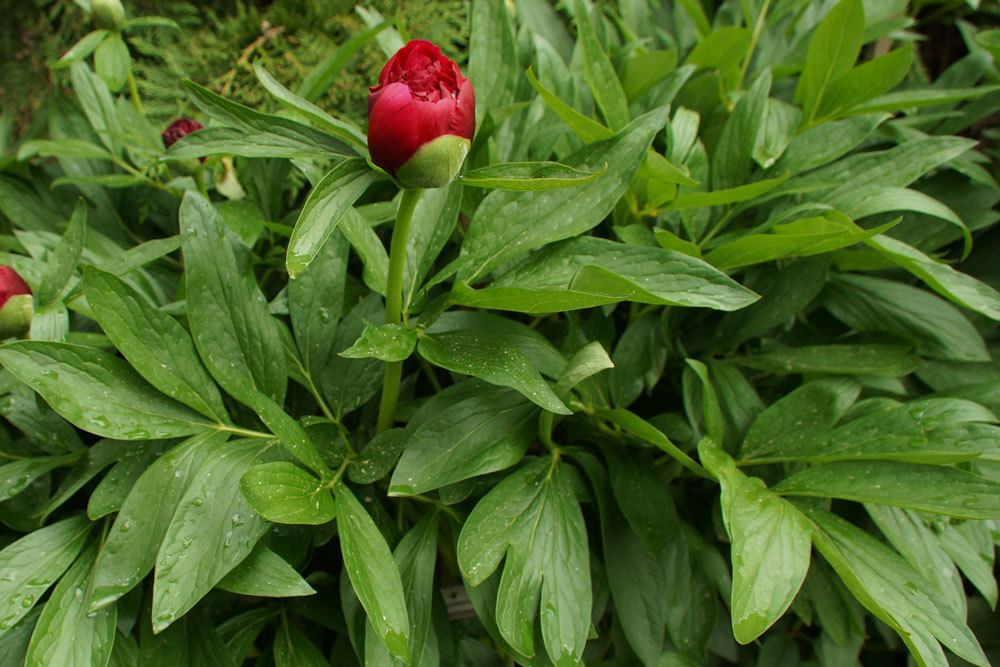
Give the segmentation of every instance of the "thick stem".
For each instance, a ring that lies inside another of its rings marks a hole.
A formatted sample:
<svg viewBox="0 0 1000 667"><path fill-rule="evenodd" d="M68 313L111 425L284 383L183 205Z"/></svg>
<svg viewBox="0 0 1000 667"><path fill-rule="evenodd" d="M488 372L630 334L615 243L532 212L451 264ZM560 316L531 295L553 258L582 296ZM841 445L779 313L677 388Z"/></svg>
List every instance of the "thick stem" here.
<svg viewBox="0 0 1000 667"><path fill-rule="evenodd" d="M415 207L422 193L421 189L404 189L402 194L391 239L386 294L385 324L399 324L403 321L402 304L402 286L409 232ZM386 365L376 432L380 433L390 428L394 421L402 370L402 362L391 362Z"/></svg>

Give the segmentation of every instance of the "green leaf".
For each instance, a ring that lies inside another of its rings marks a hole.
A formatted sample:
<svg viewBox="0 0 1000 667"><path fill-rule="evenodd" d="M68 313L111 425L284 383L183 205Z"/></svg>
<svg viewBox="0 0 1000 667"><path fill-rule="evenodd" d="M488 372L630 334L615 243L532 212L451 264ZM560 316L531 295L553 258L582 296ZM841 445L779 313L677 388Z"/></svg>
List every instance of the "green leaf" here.
<svg viewBox="0 0 1000 667"><path fill-rule="evenodd" d="M228 422L228 415L217 388L199 359L189 334L174 318L152 307L136 292L117 277L89 266L85 272L84 287L87 301L105 333L139 373L159 390L220 423Z"/></svg>
<svg viewBox="0 0 1000 667"><path fill-rule="evenodd" d="M128 493L109 531L96 564L91 596L91 610L98 610L112 603L133 588L153 569L158 551L172 519L195 475L204 463L209 452L223 446L228 436L224 433L213 432L193 437L179 445L151 464L141 475Z"/></svg>
<svg viewBox="0 0 1000 667"><path fill-rule="evenodd" d="M633 53L625 62L622 70L621 85L628 100L633 101L638 99L675 69L677 62L677 50L672 48Z"/></svg>
<svg viewBox="0 0 1000 667"><path fill-rule="evenodd" d="M911 140L884 151L872 151L855 154L813 172L806 177L789 182L786 187L790 189L798 187L834 187L823 197L826 201L842 210L852 210L860 193L866 193L862 189L876 186L905 187L932 170L954 159L973 148L975 144L967 138L948 136L927 136Z"/></svg>
<svg viewBox="0 0 1000 667"><path fill-rule="evenodd" d="M981 667L987 667L989 663L975 637L960 617L938 603L936 597L928 594L929 584L898 555L873 537L833 514L803 505L801 509L813 523L812 536L817 549L831 565L857 599L873 614L895 630L922 666L945 667L949 664L940 645L946 645L959 656Z"/></svg>
<svg viewBox="0 0 1000 667"><path fill-rule="evenodd" d="M704 477L708 476L704 469L688 455L671 442L669 438L654 426L634 413L624 409L599 410L596 415L608 420L640 439L653 445L666 453L697 475Z"/></svg>
<svg viewBox="0 0 1000 667"><path fill-rule="evenodd" d="M163 155L164 160L188 160L219 155L228 155L252 158L301 158L328 159L331 154L317 147L304 146L280 136L264 132L253 132L243 129L212 126L190 133L173 144ZM346 144L339 149L345 156L354 153ZM286 123L294 123L287 119Z"/></svg>
<svg viewBox="0 0 1000 667"><path fill-rule="evenodd" d="M842 74L832 81L816 110L816 116L820 118L839 115L892 89L904 79L911 66L913 58L913 44L907 44L886 54L868 61Z"/></svg>
<svg viewBox="0 0 1000 667"><path fill-rule="evenodd" d="M297 279L288 283L288 300L290 317L299 355L303 363L303 371L313 383L318 385L331 358L339 321L344 310L346 280L348 265L348 247L345 237L339 233L334 233L322 247L313 262Z"/></svg>
<svg viewBox="0 0 1000 667"><path fill-rule="evenodd" d="M892 546L921 574L936 588L936 592L951 609L963 615L966 609L966 598L963 581L954 563L948 555L934 531L926 525L921 515L913 511L874 504L866 504L865 508L870 517Z"/></svg>
<svg viewBox="0 0 1000 667"><path fill-rule="evenodd" d="M240 484L244 496L252 509L269 521L286 524L307 524L318 525L331 521L335 515L334 503L326 484L292 463L277 461L253 466L243 474Z"/></svg>
<svg viewBox="0 0 1000 667"><path fill-rule="evenodd" d="M771 168L771 173L784 173L799 174L814 168L828 164L848 153L863 142L888 116L884 114L871 113L866 115L859 115L841 120L824 122L803 130L794 136L782 156Z"/></svg>
<svg viewBox="0 0 1000 667"><path fill-rule="evenodd" d="M340 352L340 356L353 359L372 358L388 362L396 362L403 361L411 355L417 343L417 331L400 324L384 324L377 326L365 321L365 327L361 335L353 345Z"/></svg>
<svg viewBox="0 0 1000 667"><path fill-rule="evenodd" d="M698 379L701 387L699 398L701 406L702 418L708 436L715 442L722 443L725 439L725 421L721 409L718 397L707 367L703 362L692 359L685 360L688 367ZM689 385L685 382L685 395Z"/></svg>
<svg viewBox="0 0 1000 667"><path fill-rule="evenodd" d="M376 36L377 41L381 49L386 57L390 57L404 46L404 42L398 31L394 27L390 27L385 30ZM377 10L360 5L356 5L354 10L368 27L373 27L387 22L385 18Z"/></svg>
<svg viewBox="0 0 1000 667"><path fill-rule="evenodd" d="M60 298L73 277L82 252L86 233L87 208L82 200L78 200L66 230L58 243L49 255L42 281L34 296L38 306L45 306Z"/></svg>
<svg viewBox="0 0 1000 667"><path fill-rule="evenodd" d="M140 176L128 174L101 174L97 175L72 177L61 177L53 180L52 187L89 185L100 186L105 188L118 189L130 188L145 184L147 180Z"/></svg>
<svg viewBox="0 0 1000 667"><path fill-rule="evenodd" d="M71 67L71 81L77 100L89 123L104 145L112 152L117 152L117 142L122 133L121 123L116 112L111 94L103 80L91 71L84 62L76 62Z"/></svg>
<svg viewBox="0 0 1000 667"><path fill-rule="evenodd" d="M426 190L418 200L412 218L403 276L403 312L409 312L410 306L418 297L418 290L439 255L447 244L455 229L463 196L463 185L459 182L455 182L444 188ZM388 260L386 256L384 269L376 269L382 277L388 272ZM378 240L378 247L384 255L384 245Z"/></svg>
<svg viewBox="0 0 1000 667"><path fill-rule="evenodd" d="M786 478L774 488L775 492L785 495L823 497L884 504L920 511L968 519L1000 518L1000 482L969 472L950 467L891 461L841 461L808 467Z"/></svg>
<svg viewBox="0 0 1000 667"><path fill-rule="evenodd" d="M353 208L349 208L341 219L338 229L348 240L363 263L362 279L368 287L379 294L385 294L389 262L388 255L382 241L368 222Z"/></svg>
<svg viewBox="0 0 1000 667"><path fill-rule="evenodd" d="M254 406L258 393L281 402L285 394L287 379L285 358L277 323L270 314L250 267L239 252L239 244L227 230L219 214L205 198L189 191L185 195L180 211L189 321L195 345L210 373L227 392L245 404Z"/></svg>
<svg viewBox="0 0 1000 667"><path fill-rule="evenodd" d="M81 554L56 586L40 615L32 636L24 663L26 667L41 667L51 665L105 665L109 660L115 638L117 610L112 606L92 614L88 611L86 592L90 580L97 549L96 543Z"/></svg>
<svg viewBox="0 0 1000 667"><path fill-rule="evenodd" d="M318 379L321 390L329 405L336 415L346 414L361 406L374 396L381 386L384 373L382 362L374 359L350 359L331 354L328 362ZM382 301L377 295L372 294L352 307L337 328L331 349L335 353L346 349L358 339L366 322L378 325L382 323L384 316Z"/></svg>
<svg viewBox="0 0 1000 667"><path fill-rule="evenodd" d="M146 464L147 453L152 452L161 453L158 443L149 443L149 447L137 446L133 442L102 439L87 449L82 457L74 456L76 462L66 475L47 503L36 513L43 519L60 507L103 470L114 463L140 461Z"/></svg>
<svg viewBox="0 0 1000 667"><path fill-rule="evenodd" d="M432 336L425 334L419 340L418 349L421 356L431 363L454 372L474 376L493 384L514 389L542 408L558 414L572 414L532 365L528 357L500 337L484 333L457 330Z"/></svg>
<svg viewBox="0 0 1000 667"><path fill-rule="evenodd" d="M967 255L971 251L972 238L968 228L953 210L939 201L919 191L906 188L875 185L867 187L863 185L853 192L838 198L838 204L847 215L855 219L892 211L911 211L941 219L955 226L961 234L964 242L963 254Z"/></svg>
<svg viewBox="0 0 1000 667"><path fill-rule="evenodd" d="M50 140L29 140L21 144L17 154L17 160L23 161L35 156L89 159L110 159L111 155L107 150L86 140L69 138Z"/></svg>
<svg viewBox="0 0 1000 667"><path fill-rule="evenodd" d="M920 279L941 295L958 304L994 320L1000 320L1000 293L989 285L933 259L908 244L888 236L879 234L866 240L866 244Z"/></svg>
<svg viewBox="0 0 1000 667"><path fill-rule="evenodd" d="M105 437L127 440L140 440L191 435L212 427L202 417L185 406L161 394L142 380L128 364L98 349L64 343L37 341L17 341L3 346L0 350L0 362L16 377L34 388L56 412L81 429Z"/></svg>
<svg viewBox="0 0 1000 667"><path fill-rule="evenodd" d="M760 414L748 430L740 452L744 460L769 457L783 451L794 450L813 440L823 440L854 403L860 392L860 386L850 379L828 379L805 383L782 397Z"/></svg>
<svg viewBox="0 0 1000 667"><path fill-rule="evenodd" d="M696 65L709 69L718 70L724 83L728 83L733 87L738 86L739 67L748 51L751 40L751 30L742 27L722 25L713 27L704 25L706 34L688 54L685 63ZM688 10L698 3L694 0L689 0L683 4ZM699 24L704 15L702 9L701 16L696 20Z"/></svg>
<svg viewBox="0 0 1000 667"><path fill-rule="evenodd" d="M511 192L497 191L489 194L476 211L462 246L463 262L459 277L468 282L485 275L504 263L528 251L558 240L578 235L594 227L605 218L628 187L656 132L664 125L665 117L664 110L656 110L636 119L612 138L586 147L566 160L569 165L585 171L596 171L607 165L607 175L579 188L526 192Z"/></svg>
<svg viewBox="0 0 1000 667"><path fill-rule="evenodd" d="M401 428L394 428L375 435L358 455L350 461L348 469L348 476L351 481L360 484L370 484L380 480L390 473L397 463L408 440L407 432Z"/></svg>
<svg viewBox="0 0 1000 667"><path fill-rule="evenodd" d="M626 639L645 667L657 667L663 647L670 587L668 558L661 552L650 553L610 498L604 468L590 453L576 452L572 455L581 464L589 478L598 504L601 531L609 588L615 611ZM655 511L651 503L647 503L650 515Z"/></svg>
<svg viewBox="0 0 1000 667"><path fill-rule="evenodd" d="M992 608L996 607L998 595L997 582L994 575L995 548L992 536L993 532L991 522L978 521L947 525L937 536L944 549L965 576L982 595Z"/></svg>
<svg viewBox="0 0 1000 667"><path fill-rule="evenodd" d="M106 30L100 29L91 32L87 34L79 40L69 49L55 62L50 65L53 69L61 69L86 58L103 42L105 37L110 33Z"/></svg>
<svg viewBox="0 0 1000 667"><path fill-rule="evenodd" d="M131 68L131 61L127 45L118 32L109 32L96 48L94 52L94 63L96 72L105 82L113 93L121 90L127 81Z"/></svg>
<svg viewBox="0 0 1000 667"><path fill-rule="evenodd" d="M733 566L733 586L731 612L733 631L738 642L745 644L757 638L779 619L790 606L802 585L809 567L811 545L808 522L794 506L767 489L761 480L742 474L731 459L708 438L699 443L698 449L702 462L717 477L722 488L721 501L723 519L730 538Z"/></svg>
<svg viewBox="0 0 1000 667"><path fill-rule="evenodd" d="M479 501L462 528L457 547L458 559L463 575L472 586L478 586L497 569L506 555L496 608L497 623L502 637L523 655L534 655L534 628L536 617L541 609L542 642L549 657L558 666L579 664L590 624L591 588L586 529L565 468L554 459L543 458L530 463L507 477Z"/></svg>
<svg viewBox="0 0 1000 667"><path fill-rule="evenodd" d="M384 642L392 655L408 664L410 659L409 642L409 623L406 603L400 574L384 538L369 514L346 485L340 484L335 490L337 522L345 568L353 588L379 638Z"/></svg>
<svg viewBox="0 0 1000 667"><path fill-rule="evenodd" d="M891 92L866 102L850 110L851 115L879 112L894 112L931 106L952 104L966 100L979 98L996 92L1000 87L996 85L984 85L979 87L954 89L924 87Z"/></svg>
<svg viewBox="0 0 1000 667"><path fill-rule="evenodd" d="M728 271L749 265L790 257L802 257L830 252L862 241L896 224L891 223L869 231L858 226L849 218L838 211L832 210L817 216L800 219L790 223L773 225L768 233L750 234L718 246L704 256L704 260L721 270Z"/></svg>
<svg viewBox="0 0 1000 667"><path fill-rule="evenodd" d="M470 25L467 72L469 80L475 82L475 90L477 113L477 123L481 123L486 112L513 102L519 73L517 44L511 18L506 3L498 3L491 0L474 0L469 15Z"/></svg>
<svg viewBox="0 0 1000 667"><path fill-rule="evenodd" d="M364 160L358 158L343 161L326 174L312 190L297 219L294 230L288 244L286 266L290 276L295 279L315 257L343 217L370 185L380 178L378 174L370 169Z"/></svg>
<svg viewBox="0 0 1000 667"><path fill-rule="evenodd" d="M667 205L667 210L679 210L693 208L701 208L725 205L754 199L769 192L786 181L790 175L786 173L779 176L729 188L707 192L691 192L680 194Z"/></svg>
<svg viewBox="0 0 1000 667"><path fill-rule="evenodd" d="M0 502L8 500L22 492L37 478L59 467L68 465L78 458L76 454L60 456L24 459L0 465Z"/></svg>
<svg viewBox="0 0 1000 667"><path fill-rule="evenodd" d="M526 71L526 76L532 86L547 104L573 131L578 137L588 144L600 140L605 140L614 136L614 132L595 120L583 114L564 102L554 93L543 86L530 66Z"/></svg>
<svg viewBox="0 0 1000 667"><path fill-rule="evenodd" d="M153 631L160 632L189 610L224 577L248 556L267 529L267 523L250 508L240 491L238 480L261 456L263 449L259 440L251 441L232 441L207 451L201 464L195 472L170 521L157 554L152 603Z"/></svg>
<svg viewBox="0 0 1000 667"><path fill-rule="evenodd" d="M604 370L614 368L614 364L604 348L599 342L593 341L579 349L566 364L557 384L557 393L562 395L569 391L588 378Z"/></svg>
<svg viewBox="0 0 1000 667"><path fill-rule="evenodd" d="M706 263L682 253L651 247L628 245L594 237L581 237L548 247L511 269L486 288L474 291L458 283L452 299L465 305L533 313L546 313L590 307L626 300L644 303L734 310L752 303L758 297Z"/></svg>
<svg viewBox="0 0 1000 667"><path fill-rule="evenodd" d="M0 637L27 615L46 591L71 565L83 548L92 526L83 515L76 515L29 533L5 547L0 553L0 570L6 574L0 580Z"/></svg>
<svg viewBox="0 0 1000 667"><path fill-rule="evenodd" d="M748 357L736 357L732 361L744 366L777 374L820 373L824 374L875 375L890 377L906 376L919 368L923 362L905 347L879 344L861 344L857 345L835 344L780 349Z"/></svg>
<svg viewBox="0 0 1000 667"><path fill-rule="evenodd" d="M566 360L547 338L533 328L509 318L479 311L463 310L454 310L443 314L426 329L427 333L433 335L458 330L477 332L489 332L521 351L542 374L557 380L567 366Z"/></svg>
<svg viewBox="0 0 1000 667"><path fill-rule="evenodd" d="M440 657L437 634L432 626L432 608L436 591L434 585L437 550L438 513L428 513L401 539L392 556L401 575L410 624L411 652L411 665L423 665L436 664ZM376 635L368 629L365 635L365 664L392 665L404 664L390 656L384 644L376 639Z"/></svg>
<svg viewBox="0 0 1000 667"><path fill-rule="evenodd" d="M584 78L609 127L616 131L626 126L629 121L629 114L627 98L609 57L605 52L599 40L586 4L579 0L575 0L574 13L579 43L582 49Z"/></svg>
<svg viewBox="0 0 1000 667"><path fill-rule="evenodd" d="M355 32L331 54L310 70L299 86L297 92L301 97L310 102L316 101L328 90L340 73L350 62L356 53L384 30L392 26L389 22L383 21L362 31Z"/></svg>
<svg viewBox="0 0 1000 667"><path fill-rule="evenodd" d="M711 167L712 187L715 191L733 188L747 182L754 164L753 154L767 117L768 96L771 88L772 78L769 70L764 70L737 103L722 129L717 148L712 157Z"/></svg>
<svg viewBox="0 0 1000 667"><path fill-rule="evenodd" d="M857 60L862 44L865 25L865 13L861 0L840 0L827 14L817 27L810 40L805 65L796 90L796 100L801 102L806 116L810 121L815 117L835 80L849 71Z"/></svg>
<svg viewBox="0 0 1000 667"><path fill-rule="evenodd" d="M259 61L254 63L254 72L258 80L276 100L296 115L318 127L323 131L339 139L352 147L355 153L363 157L367 155L367 138L361 130L351 123L333 117L311 102L308 96L302 97L290 91L273 77ZM312 70L303 82L302 87L307 88L310 80L319 68ZM369 40L376 32L367 31ZM310 99L316 99L317 95Z"/></svg>
<svg viewBox="0 0 1000 667"><path fill-rule="evenodd" d="M130 447L125 454L118 458L117 462L92 491L87 506L87 515L92 520L96 520L120 509L133 486L146 469L163 453L170 441L162 440L145 443L145 446L136 447L134 443L122 441L118 444L126 444ZM217 432L211 435L218 436Z"/></svg>
<svg viewBox="0 0 1000 667"><path fill-rule="evenodd" d="M839 276L829 284L825 293L825 305L835 317L857 331L880 331L911 342L919 353L930 357L960 361L987 361L990 357L981 336L956 308L939 298L923 290L898 282L879 278L849 274Z"/></svg>
<svg viewBox="0 0 1000 667"><path fill-rule="evenodd" d="M771 450L754 455L753 462L784 460L809 461L815 463L846 460L879 459L920 463L956 463L973 459L984 453L997 450L996 439L1000 434L993 413L977 403L957 398L925 398L898 405L889 405L853 419L824 433L820 431L799 432L793 437L784 437L778 444L770 440ZM744 446L744 455L748 454L747 443L759 447L754 441L762 437L752 429ZM796 423L803 420L800 413Z"/></svg>
<svg viewBox="0 0 1000 667"><path fill-rule="evenodd" d="M389 496L416 495L479 475L507 468L521 460L536 431L537 407L512 390L487 384L477 380L466 380L437 393L422 406L406 427L406 445L390 483Z"/></svg>
<svg viewBox="0 0 1000 667"><path fill-rule="evenodd" d="M316 592L286 560L271 550L263 547L258 544L250 555L224 577L216 586L220 589L242 595L283 598L312 595Z"/></svg>
<svg viewBox="0 0 1000 667"><path fill-rule="evenodd" d="M232 151L239 155L250 152L247 157L263 157L259 150L266 149L266 155L272 157L313 157L325 159L338 156L347 157L355 153L353 149L338 138L287 118L260 112L222 97L186 78L182 83L191 96L196 106L209 116L230 127L227 135L235 144L247 147L244 152ZM208 152L192 155L190 151L174 150L172 146L165 156L169 158L188 157L198 157L212 153ZM177 144L180 148L191 144L184 143L206 131L191 133ZM209 128L214 132L218 135L217 128Z"/></svg>
<svg viewBox="0 0 1000 667"><path fill-rule="evenodd" d="M283 615L275 638L273 647L274 663L275 667L328 667L329 663L320 651L306 635L303 631L296 626L288 622L287 616Z"/></svg>
<svg viewBox="0 0 1000 667"><path fill-rule="evenodd" d="M522 191L546 190L579 186L589 183L603 175L608 167L606 163L604 170L593 172L581 171L557 162L516 162L491 165L469 170L459 178L463 185L488 189Z"/></svg>
<svg viewBox="0 0 1000 667"><path fill-rule="evenodd" d="M668 541L674 539L678 525L678 518L672 497L663 476L658 473L654 458L659 455L651 449L638 451L615 446L606 446L602 448L608 464L608 474L614 499L635 535L648 554L657 555L662 552Z"/></svg>

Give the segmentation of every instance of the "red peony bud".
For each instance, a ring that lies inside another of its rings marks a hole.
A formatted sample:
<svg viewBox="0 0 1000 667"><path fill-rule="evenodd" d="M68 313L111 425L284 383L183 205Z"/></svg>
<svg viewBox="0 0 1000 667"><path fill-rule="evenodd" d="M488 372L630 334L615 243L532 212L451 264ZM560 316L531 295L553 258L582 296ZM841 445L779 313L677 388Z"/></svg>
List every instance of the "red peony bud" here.
<svg viewBox="0 0 1000 667"><path fill-rule="evenodd" d="M380 74L378 85L370 89L368 139L372 161L408 187L425 188L441 187L455 178L469 149L475 129L475 98L472 84L463 77L457 65L442 54L439 48L428 41L412 40L401 49L386 63Z"/></svg>
<svg viewBox="0 0 1000 667"><path fill-rule="evenodd" d="M31 290L27 284L15 270L8 266L0 266L0 339L23 334L29 329L33 313L33 299Z"/></svg>
<svg viewBox="0 0 1000 667"><path fill-rule="evenodd" d="M163 132L161 136L165 148L169 148L173 144L185 136L204 127L202 124L195 120L187 118L178 118L171 123Z"/></svg>

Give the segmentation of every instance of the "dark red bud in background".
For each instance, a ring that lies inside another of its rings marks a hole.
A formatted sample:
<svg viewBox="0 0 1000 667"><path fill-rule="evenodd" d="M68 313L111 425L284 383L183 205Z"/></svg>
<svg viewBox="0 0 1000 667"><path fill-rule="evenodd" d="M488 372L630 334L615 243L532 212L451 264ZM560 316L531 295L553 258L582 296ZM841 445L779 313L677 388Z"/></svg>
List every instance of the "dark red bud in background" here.
<svg viewBox="0 0 1000 667"><path fill-rule="evenodd" d="M368 140L372 162L394 176L408 187L441 187L454 179L468 151L475 129L475 95L471 84L461 73L457 65L443 54L438 47L427 41L415 40L408 43L389 60L380 73L378 85L370 88Z"/></svg>
<svg viewBox="0 0 1000 667"><path fill-rule="evenodd" d="M201 129L204 127L201 123L195 120L187 118L178 118L171 123L163 132L161 136L165 148L169 148L173 144L188 134Z"/></svg>

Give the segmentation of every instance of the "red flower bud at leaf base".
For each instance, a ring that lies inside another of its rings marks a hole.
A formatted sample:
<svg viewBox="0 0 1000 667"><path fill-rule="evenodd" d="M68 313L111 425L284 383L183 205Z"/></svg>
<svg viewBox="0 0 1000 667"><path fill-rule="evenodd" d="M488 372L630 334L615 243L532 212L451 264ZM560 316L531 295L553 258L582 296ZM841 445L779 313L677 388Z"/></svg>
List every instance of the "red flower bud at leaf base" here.
<svg viewBox="0 0 1000 667"><path fill-rule="evenodd" d="M163 132L161 136L165 148L168 148L182 138L192 132L203 129L203 125L195 120L187 118L178 118L171 123Z"/></svg>
<svg viewBox="0 0 1000 667"><path fill-rule="evenodd" d="M0 340L28 332L33 314L33 296L30 288L17 272L9 266L0 266Z"/></svg>
<svg viewBox="0 0 1000 667"><path fill-rule="evenodd" d="M378 85L370 89L368 139L372 162L395 177L406 188L435 188L445 186L456 177L469 150L475 129L475 98L472 86L453 61L444 56L438 47L427 41L415 40L409 42L390 59L380 73Z"/></svg>
<svg viewBox="0 0 1000 667"><path fill-rule="evenodd" d="M120 30L125 26L126 18L125 10L120 0L91 0L91 12L95 25L99 28L110 30Z"/></svg>

